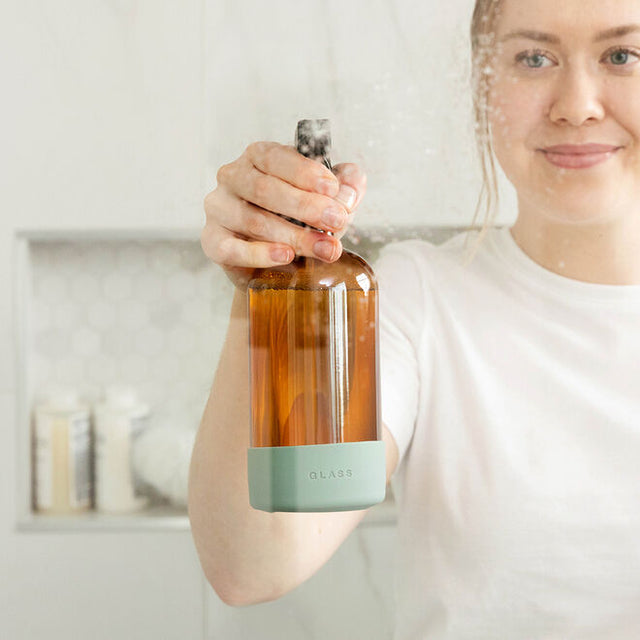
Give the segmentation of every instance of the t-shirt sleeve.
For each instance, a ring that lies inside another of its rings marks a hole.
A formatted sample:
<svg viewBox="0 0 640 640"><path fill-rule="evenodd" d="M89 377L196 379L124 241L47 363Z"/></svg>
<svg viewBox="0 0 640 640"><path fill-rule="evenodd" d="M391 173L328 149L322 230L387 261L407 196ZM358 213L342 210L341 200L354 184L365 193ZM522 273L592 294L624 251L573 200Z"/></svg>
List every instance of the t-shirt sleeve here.
<svg viewBox="0 0 640 640"><path fill-rule="evenodd" d="M380 301L379 307L381 403L382 421L396 440L401 460L408 448L412 438L417 418L420 390L419 353L425 319L423 293L414 248L410 242L400 242L384 248L375 266L375 272L378 280Z"/></svg>

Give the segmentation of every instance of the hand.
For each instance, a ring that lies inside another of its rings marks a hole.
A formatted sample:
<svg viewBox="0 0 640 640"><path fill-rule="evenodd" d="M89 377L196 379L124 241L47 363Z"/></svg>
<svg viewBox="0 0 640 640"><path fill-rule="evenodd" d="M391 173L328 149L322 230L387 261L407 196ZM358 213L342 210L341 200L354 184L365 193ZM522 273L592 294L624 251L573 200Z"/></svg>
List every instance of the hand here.
<svg viewBox="0 0 640 640"><path fill-rule="evenodd" d="M335 165L333 173L319 162L304 157L291 147L272 142L257 142L250 145L238 159L220 168L217 175L217 187L206 196L204 203L206 222L201 237L201 244L206 255L223 267L234 283L239 286L247 280L254 268L288 264L297 255L312 256L328 262L336 261L342 253L342 245L340 241L352 219L355 210L366 190L366 175L354 164ZM301 221L316 229L304 228L287 221L278 213ZM314 229L329 231L334 235L328 235Z"/></svg>

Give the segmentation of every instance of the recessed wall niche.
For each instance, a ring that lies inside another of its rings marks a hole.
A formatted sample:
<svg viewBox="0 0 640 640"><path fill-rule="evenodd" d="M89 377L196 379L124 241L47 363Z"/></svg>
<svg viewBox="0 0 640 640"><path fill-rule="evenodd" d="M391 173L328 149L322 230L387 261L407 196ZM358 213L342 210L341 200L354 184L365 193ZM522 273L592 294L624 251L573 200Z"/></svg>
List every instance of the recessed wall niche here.
<svg viewBox="0 0 640 640"><path fill-rule="evenodd" d="M228 288L221 273L205 259L198 243L186 241L96 241L58 241L31 241L31 324L27 365L34 393L53 384L76 387L85 398L98 399L106 385L123 384L133 387L152 408L155 423L192 428L198 423L211 381L227 316Z"/></svg>
<svg viewBox="0 0 640 640"><path fill-rule="evenodd" d="M32 513L31 434L32 411L39 394L54 386L74 389L89 406L100 400L105 390L112 385L129 387L151 408L150 427L163 427L194 432L199 424L227 329L233 288L221 269L212 264L201 251L198 232L127 232L63 232L31 231L17 233L15 245L15 326L17 363L18 477L17 524L22 529L91 529L188 528L187 514L183 511L151 508L140 514L115 518L92 513L74 518L39 517ZM461 229L451 227L351 229L343 243L374 264L380 248L388 242L410 238L424 238L438 244ZM390 490L386 502L373 509L364 523L395 522L394 498ZM189 461L183 449L178 463L184 473Z"/></svg>
<svg viewBox="0 0 640 640"><path fill-rule="evenodd" d="M154 235L109 232L104 234L27 232L18 235L16 245L16 321L20 427L18 440L22 460L31 460L30 434L33 408L41 395L52 389L73 389L90 406L101 400L106 389L115 386L132 388L140 400L150 407L149 428L164 427L196 431L203 412L226 331L233 287L221 270L211 263L202 252L198 234ZM31 471L19 465L21 496L19 502L20 516L28 517L31 505Z"/></svg>

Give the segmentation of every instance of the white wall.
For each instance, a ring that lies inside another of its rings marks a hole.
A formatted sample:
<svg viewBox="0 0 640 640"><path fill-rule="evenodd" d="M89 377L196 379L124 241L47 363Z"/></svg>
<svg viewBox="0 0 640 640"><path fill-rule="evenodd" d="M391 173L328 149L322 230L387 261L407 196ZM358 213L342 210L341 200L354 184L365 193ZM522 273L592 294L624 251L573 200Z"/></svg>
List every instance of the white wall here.
<svg viewBox="0 0 640 640"><path fill-rule="evenodd" d="M335 161L354 160L367 169L370 193L363 203L357 224L379 226L428 225L462 225L470 223L479 188L474 142L469 77L470 50L467 36L473 1L363 0L344 2L340 0L241 2L225 0L206 3L206 66L207 176L215 176L215 167L237 156L249 141L266 138L292 144L295 122L302 117L329 117L332 122Z"/></svg>

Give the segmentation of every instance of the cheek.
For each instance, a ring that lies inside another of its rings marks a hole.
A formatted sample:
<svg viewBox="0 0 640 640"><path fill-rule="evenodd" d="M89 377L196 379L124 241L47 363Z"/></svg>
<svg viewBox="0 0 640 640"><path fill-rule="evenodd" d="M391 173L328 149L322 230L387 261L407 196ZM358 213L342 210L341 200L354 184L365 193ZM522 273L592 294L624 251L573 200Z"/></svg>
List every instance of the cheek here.
<svg viewBox="0 0 640 640"><path fill-rule="evenodd" d="M618 134L620 138L631 138L631 143L637 148L640 141L640 86L635 91L631 90L627 87L611 87L608 91L605 100L606 100L607 114L617 125L623 132Z"/></svg>
<svg viewBox="0 0 640 640"><path fill-rule="evenodd" d="M534 88L513 78L496 79L489 96L489 116L495 149L515 149L536 141L536 132L544 122L545 106L545 96Z"/></svg>
<svg viewBox="0 0 640 640"><path fill-rule="evenodd" d="M633 172L636 180L640 186L640 77L633 82L619 83L608 86L603 101L606 105L607 117L610 124L608 129L610 132L605 137L613 143L625 146L624 152L620 156L620 161L625 169Z"/></svg>

